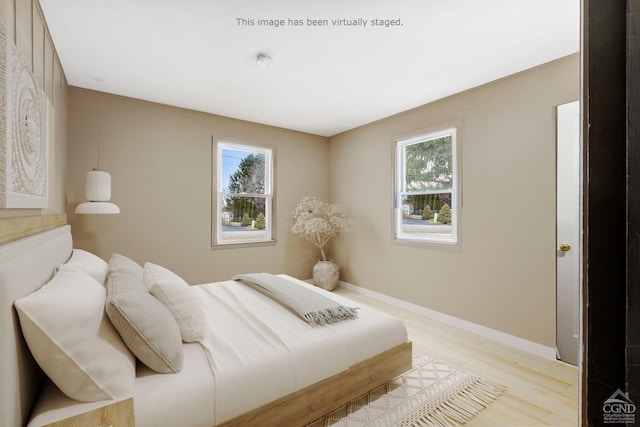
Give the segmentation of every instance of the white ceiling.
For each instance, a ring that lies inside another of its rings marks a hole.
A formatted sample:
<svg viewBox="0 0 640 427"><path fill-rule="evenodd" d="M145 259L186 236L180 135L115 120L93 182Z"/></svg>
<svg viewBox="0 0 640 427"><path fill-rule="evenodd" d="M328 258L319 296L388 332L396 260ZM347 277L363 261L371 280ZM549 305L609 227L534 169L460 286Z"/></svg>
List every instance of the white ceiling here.
<svg viewBox="0 0 640 427"><path fill-rule="evenodd" d="M40 0L55 45L70 85L326 136L330 136L576 52L580 46L580 0L174 0ZM333 26L331 19L367 19L367 26ZM257 53L266 53L273 58L272 68L265 69L256 64ZM372 27L372 19L400 20L401 26ZM258 25L257 19L285 19L285 25L281 27ZM309 26L306 19L329 20L329 26ZM254 20L254 25L243 25L239 18ZM302 20L303 26L291 26L289 20Z"/></svg>

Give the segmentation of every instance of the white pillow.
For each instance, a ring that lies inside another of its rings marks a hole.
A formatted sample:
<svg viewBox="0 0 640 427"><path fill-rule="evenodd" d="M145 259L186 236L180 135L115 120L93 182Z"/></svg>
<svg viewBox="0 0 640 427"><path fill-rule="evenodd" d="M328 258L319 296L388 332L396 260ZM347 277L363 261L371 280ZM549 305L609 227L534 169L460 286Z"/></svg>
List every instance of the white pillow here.
<svg viewBox="0 0 640 427"><path fill-rule="evenodd" d="M108 268L108 263L96 255L87 251L80 249L73 249L72 255L66 265L74 267L85 272L95 278L100 284L104 284Z"/></svg>
<svg viewBox="0 0 640 427"><path fill-rule="evenodd" d="M186 281L173 272L161 266L147 262L144 266L143 275L144 283L150 291L152 295L162 302L171 312L178 324L183 341L190 342L199 341L204 338L206 329L206 320L203 306Z"/></svg>
<svg viewBox="0 0 640 427"><path fill-rule="evenodd" d="M106 316L104 309L107 290L87 273L63 264L52 279L40 289L29 295L16 300L14 304L17 310L23 335L33 356L43 370L63 393L74 399L85 402L129 397L133 395L135 375L135 360Z"/></svg>

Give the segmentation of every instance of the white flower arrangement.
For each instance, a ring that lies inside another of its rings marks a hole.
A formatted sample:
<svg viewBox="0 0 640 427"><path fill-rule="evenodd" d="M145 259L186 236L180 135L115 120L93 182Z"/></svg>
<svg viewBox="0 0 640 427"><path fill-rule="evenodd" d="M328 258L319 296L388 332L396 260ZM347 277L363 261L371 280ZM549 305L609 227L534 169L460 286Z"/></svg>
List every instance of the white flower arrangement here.
<svg viewBox="0 0 640 427"><path fill-rule="evenodd" d="M304 197L298 204L292 214L294 223L291 228L293 235L301 235L320 249L322 261L326 259L324 248L329 241L338 233L348 231L352 228L353 222L342 205L326 203L315 197Z"/></svg>

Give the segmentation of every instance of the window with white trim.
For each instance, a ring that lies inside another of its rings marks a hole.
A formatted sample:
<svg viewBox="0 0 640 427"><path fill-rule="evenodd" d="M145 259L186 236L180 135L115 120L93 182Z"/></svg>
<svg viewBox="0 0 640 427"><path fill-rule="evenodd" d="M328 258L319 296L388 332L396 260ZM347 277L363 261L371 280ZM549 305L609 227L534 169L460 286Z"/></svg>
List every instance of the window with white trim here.
<svg viewBox="0 0 640 427"><path fill-rule="evenodd" d="M456 125L397 140L395 144L395 240L400 241L408 241L442 243L457 243L458 239L459 199L458 154L459 144Z"/></svg>
<svg viewBox="0 0 640 427"><path fill-rule="evenodd" d="M255 245L275 243L274 218L274 149L228 141L219 140L214 143L214 164L212 216L212 247L222 247L230 245Z"/></svg>

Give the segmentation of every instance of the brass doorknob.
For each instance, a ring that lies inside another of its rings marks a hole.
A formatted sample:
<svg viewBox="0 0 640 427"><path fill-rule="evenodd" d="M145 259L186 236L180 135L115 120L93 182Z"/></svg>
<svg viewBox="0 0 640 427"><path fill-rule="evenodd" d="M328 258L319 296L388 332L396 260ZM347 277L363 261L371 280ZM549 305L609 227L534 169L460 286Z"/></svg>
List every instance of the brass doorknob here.
<svg viewBox="0 0 640 427"><path fill-rule="evenodd" d="M561 251L566 252L570 251L571 249L571 245L567 243L562 243L559 248Z"/></svg>

